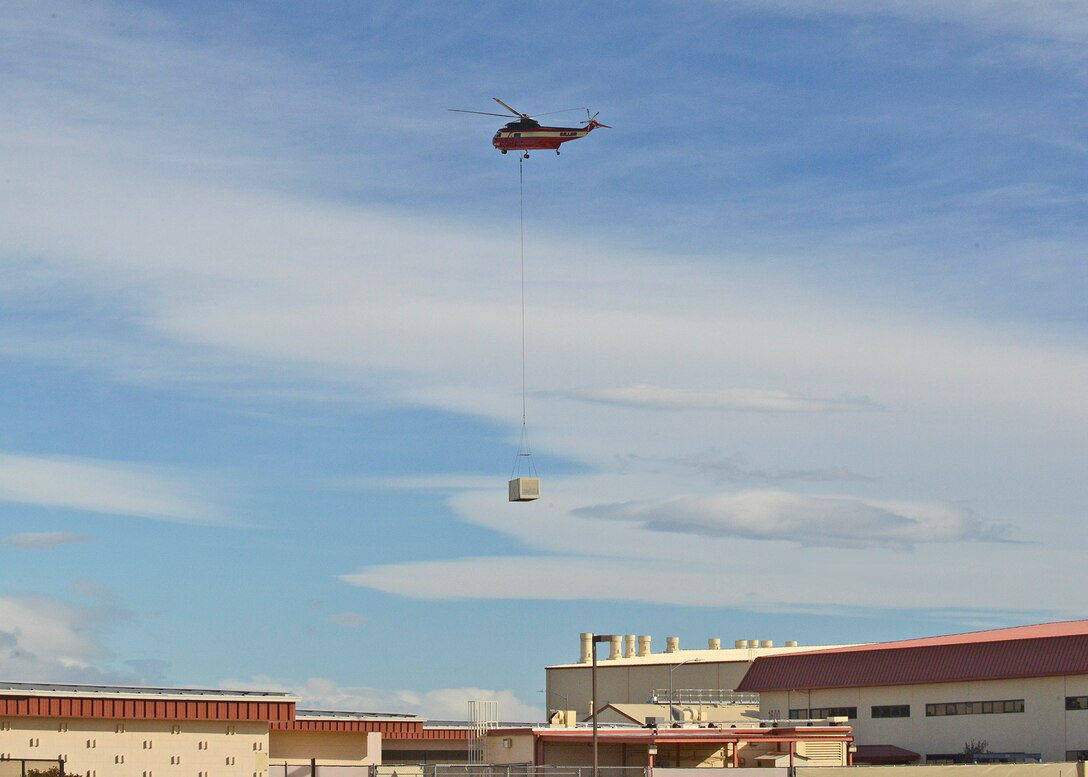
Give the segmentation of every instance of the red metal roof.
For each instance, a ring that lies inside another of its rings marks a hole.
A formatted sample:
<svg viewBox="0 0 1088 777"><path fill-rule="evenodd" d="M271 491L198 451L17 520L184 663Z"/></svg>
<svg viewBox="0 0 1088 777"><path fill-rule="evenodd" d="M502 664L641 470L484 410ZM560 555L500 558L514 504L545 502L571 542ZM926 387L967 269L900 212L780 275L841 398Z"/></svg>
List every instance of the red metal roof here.
<svg viewBox="0 0 1088 777"><path fill-rule="evenodd" d="M827 650L757 658L736 689L745 692L895 685L1082 674L1088 674L1088 621L1074 621Z"/></svg>
<svg viewBox="0 0 1088 777"><path fill-rule="evenodd" d="M60 697L50 696L0 696L0 716L24 717L141 719L240 721L290 721L294 716L294 701L234 701L121 698Z"/></svg>
<svg viewBox="0 0 1088 777"><path fill-rule="evenodd" d="M270 723L270 729L274 731L339 732L380 732L384 736L394 736L400 739L413 739L422 738L423 725L421 720L407 721L352 719L301 719L297 718Z"/></svg>

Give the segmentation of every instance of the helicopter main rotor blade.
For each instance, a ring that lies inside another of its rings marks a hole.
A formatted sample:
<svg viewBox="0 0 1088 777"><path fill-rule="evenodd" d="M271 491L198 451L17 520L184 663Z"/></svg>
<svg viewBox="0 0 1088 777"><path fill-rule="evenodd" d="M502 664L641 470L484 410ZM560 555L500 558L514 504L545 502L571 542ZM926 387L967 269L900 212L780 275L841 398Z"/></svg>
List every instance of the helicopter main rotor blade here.
<svg viewBox="0 0 1088 777"><path fill-rule="evenodd" d="M573 108L571 109L565 109L557 111L535 114L529 118L536 118L560 113L577 111L584 110L584 108Z"/></svg>
<svg viewBox="0 0 1088 777"><path fill-rule="evenodd" d="M519 118L527 118L529 114L524 114L517 111L498 98L492 98L497 102L505 108L509 110L512 114Z"/></svg>
<svg viewBox="0 0 1088 777"><path fill-rule="evenodd" d="M484 112L461 109L448 109L448 111L457 112L461 112L481 115L496 116L503 118L510 118L505 114L501 114L488 112Z"/></svg>

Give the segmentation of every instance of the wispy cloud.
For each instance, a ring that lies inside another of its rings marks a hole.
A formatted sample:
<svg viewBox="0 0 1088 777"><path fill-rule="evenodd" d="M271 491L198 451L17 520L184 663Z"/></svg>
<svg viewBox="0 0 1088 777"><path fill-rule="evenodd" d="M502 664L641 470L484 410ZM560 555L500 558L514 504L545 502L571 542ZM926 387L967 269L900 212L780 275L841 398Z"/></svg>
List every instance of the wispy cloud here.
<svg viewBox="0 0 1088 777"><path fill-rule="evenodd" d="M190 523L220 523L223 518L219 511L204 501L193 486L180 478L163 474L129 463L61 457L39 457L0 452L0 501Z"/></svg>
<svg viewBox="0 0 1088 777"><path fill-rule="evenodd" d="M342 612L331 615L326 618L326 622L348 628L355 629L361 628L366 622L366 618L358 613L350 612Z"/></svg>
<svg viewBox="0 0 1088 777"><path fill-rule="evenodd" d="M220 684L225 687L277 690L297 694L300 698L299 707L303 709L408 713L436 720L468 720L468 702L474 700L493 700L498 702L500 719L507 721L534 722L542 720L544 711L539 707L521 701L513 691L478 687L440 688L427 690L390 690L356 686L344 686L330 679L313 677L298 683L262 676L256 676L248 680L225 680Z"/></svg>
<svg viewBox="0 0 1088 777"><path fill-rule="evenodd" d="M598 519L632 521L649 530L696 535L784 541L806 546L865 547L884 547L908 550L921 543L979 541L1006 541L1011 527L987 523L968 510L935 504L878 501L853 497L804 495L778 491L751 491L586 507L574 511L576 515Z"/></svg>
<svg viewBox="0 0 1088 777"><path fill-rule="evenodd" d="M749 484L797 482L873 482L875 478L841 467L778 469L754 466L742 453L725 454L712 448L703 452L669 457L656 457L651 455L629 454L617 456L617 465L624 470L675 468L692 470L709 475L717 481Z"/></svg>
<svg viewBox="0 0 1088 777"><path fill-rule="evenodd" d="M914 21L956 23L973 26L986 30L1057 41L1074 42L1088 40L1088 11L1082 3L1068 0L961 0L955 4L936 0L742 0L742 5L792 14L811 15L892 16Z"/></svg>
<svg viewBox="0 0 1088 777"><path fill-rule="evenodd" d="M650 409L673 410L702 410L818 413L873 409L877 407L870 399L846 397L829 399L800 396L777 390L736 388L705 391L669 388L647 384L639 384L630 386L587 388L570 391L570 397L609 404Z"/></svg>
<svg viewBox="0 0 1088 777"><path fill-rule="evenodd" d="M77 544L89 542L93 539L88 536L64 532L24 532L0 538L0 543L14 546L25 550L46 549L67 544Z"/></svg>
<svg viewBox="0 0 1088 777"><path fill-rule="evenodd" d="M78 673L94 671L94 662L107 656L108 652L93 634L105 617L99 608L78 606L51 597L31 595L0 596L0 674L6 677L30 680L55 680L83 675Z"/></svg>

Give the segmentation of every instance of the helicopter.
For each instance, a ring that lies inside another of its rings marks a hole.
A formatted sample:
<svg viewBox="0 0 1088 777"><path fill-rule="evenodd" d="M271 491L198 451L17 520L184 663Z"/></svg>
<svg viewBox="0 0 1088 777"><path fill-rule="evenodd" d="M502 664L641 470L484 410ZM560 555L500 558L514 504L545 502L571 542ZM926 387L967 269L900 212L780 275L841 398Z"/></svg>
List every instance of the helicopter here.
<svg viewBox="0 0 1088 777"><path fill-rule="evenodd" d="M569 109L531 116L516 110L498 98L492 98L509 111L517 120L509 122L496 132L491 144L503 154L511 150L524 152L522 157L529 158L529 150L554 150L557 156L560 152L559 146L564 143L584 137L598 127L612 128L596 120L597 113L591 115L586 108L587 120L580 122L585 127L557 127L543 126L535 119L544 116L581 109ZM495 113L458 109L448 109L451 111L509 118L507 114Z"/></svg>

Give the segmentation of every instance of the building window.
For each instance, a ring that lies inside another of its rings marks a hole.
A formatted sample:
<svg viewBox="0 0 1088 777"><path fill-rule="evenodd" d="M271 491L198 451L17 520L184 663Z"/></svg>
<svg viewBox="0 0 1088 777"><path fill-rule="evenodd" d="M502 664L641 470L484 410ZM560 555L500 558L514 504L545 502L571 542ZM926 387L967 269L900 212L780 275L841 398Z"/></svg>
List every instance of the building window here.
<svg viewBox="0 0 1088 777"><path fill-rule="evenodd" d="M926 704L926 716L943 716L985 714L1021 713L1025 710L1024 699L1015 699L1013 700L981 701Z"/></svg>
<svg viewBox="0 0 1088 777"><path fill-rule="evenodd" d="M902 705L875 705L871 707L871 717L875 719L882 718L903 718L910 717L910 704L904 704Z"/></svg>
<svg viewBox="0 0 1088 777"><path fill-rule="evenodd" d="M846 717L850 719L857 719L857 707L827 707L823 708L811 708L789 709L789 719L813 719L833 717Z"/></svg>
<svg viewBox="0 0 1088 777"><path fill-rule="evenodd" d="M1088 710L1088 696L1071 696L1066 698L1066 710ZM1079 751L1070 751L1073 752L1081 752Z"/></svg>
<svg viewBox="0 0 1088 777"><path fill-rule="evenodd" d="M1066 752L1066 761L1088 761L1088 750L1070 750Z"/></svg>

